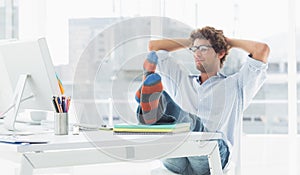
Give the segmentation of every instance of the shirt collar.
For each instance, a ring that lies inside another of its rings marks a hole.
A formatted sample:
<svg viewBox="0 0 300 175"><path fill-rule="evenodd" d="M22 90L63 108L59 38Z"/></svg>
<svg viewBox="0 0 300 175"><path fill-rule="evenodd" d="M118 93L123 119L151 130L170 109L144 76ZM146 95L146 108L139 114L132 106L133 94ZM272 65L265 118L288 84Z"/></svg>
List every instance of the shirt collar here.
<svg viewBox="0 0 300 175"><path fill-rule="evenodd" d="M199 74L191 74L190 73L189 78L194 79L198 82L197 83L201 84L199 83L201 82L200 79L201 73ZM212 77L219 78L224 78L228 77L224 74L220 72L217 72L217 75Z"/></svg>
<svg viewBox="0 0 300 175"><path fill-rule="evenodd" d="M220 72L217 72L217 76L222 78L226 78L227 76L224 74Z"/></svg>
<svg viewBox="0 0 300 175"><path fill-rule="evenodd" d="M189 74L190 79L191 78L195 78L199 79L200 75L201 77L201 72L200 74ZM217 72L216 78L217 77L225 78L228 77L224 74L220 72Z"/></svg>

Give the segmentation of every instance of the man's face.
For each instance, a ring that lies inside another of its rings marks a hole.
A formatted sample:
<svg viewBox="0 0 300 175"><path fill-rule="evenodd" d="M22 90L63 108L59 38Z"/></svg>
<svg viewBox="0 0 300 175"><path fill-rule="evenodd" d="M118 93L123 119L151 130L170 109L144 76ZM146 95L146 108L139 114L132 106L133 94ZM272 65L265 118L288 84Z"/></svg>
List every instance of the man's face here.
<svg viewBox="0 0 300 175"><path fill-rule="evenodd" d="M194 53L194 57L196 68L203 73L207 73L216 72L219 70L220 64L220 59L218 58L218 54L216 53L212 47L212 46L208 40L202 39L196 39L193 44L194 49L195 49Z"/></svg>

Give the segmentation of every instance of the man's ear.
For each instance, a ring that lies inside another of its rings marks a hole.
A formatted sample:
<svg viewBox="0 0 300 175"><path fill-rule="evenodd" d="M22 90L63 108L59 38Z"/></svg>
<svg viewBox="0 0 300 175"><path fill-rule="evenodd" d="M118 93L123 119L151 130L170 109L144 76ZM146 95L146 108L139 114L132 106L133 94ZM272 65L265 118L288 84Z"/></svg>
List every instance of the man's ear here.
<svg viewBox="0 0 300 175"><path fill-rule="evenodd" d="M223 58L225 54L225 50L221 50L218 54L218 59L219 59Z"/></svg>

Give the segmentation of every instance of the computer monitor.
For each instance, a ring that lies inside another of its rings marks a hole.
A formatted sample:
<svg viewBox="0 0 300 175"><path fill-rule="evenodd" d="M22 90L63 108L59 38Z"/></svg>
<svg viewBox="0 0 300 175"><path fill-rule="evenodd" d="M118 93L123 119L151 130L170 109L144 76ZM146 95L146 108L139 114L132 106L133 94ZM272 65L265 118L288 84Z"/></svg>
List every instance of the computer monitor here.
<svg viewBox="0 0 300 175"><path fill-rule="evenodd" d="M41 38L33 41L13 41L2 43L0 43L0 58L5 65L9 81L8 85L3 84L0 86L7 86L7 88L13 88L14 92L13 96L8 96L6 102L13 106L4 119L4 125L9 130L15 130L15 121L20 109L33 109L49 111L53 111L54 109L52 101L52 96L56 95L60 95L60 93L53 65L48 48L45 38ZM34 96L28 100L24 101L22 99L30 97L30 96Z"/></svg>

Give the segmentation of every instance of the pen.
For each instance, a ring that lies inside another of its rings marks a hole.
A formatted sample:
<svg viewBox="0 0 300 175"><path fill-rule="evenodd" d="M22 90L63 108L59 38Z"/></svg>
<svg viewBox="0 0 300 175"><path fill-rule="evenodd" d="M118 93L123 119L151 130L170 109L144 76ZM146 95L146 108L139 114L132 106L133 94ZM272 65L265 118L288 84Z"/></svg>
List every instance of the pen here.
<svg viewBox="0 0 300 175"><path fill-rule="evenodd" d="M66 103L65 98L65 96L60 97L62 98L61 104L62 108L62 111L65 112L66 112L66 106L65 101Z"/></svg>
<svg viewBox="0 0 300 175"><path fill-rule="evenodd" d="M58 106L59 113L63 113L61 105L61 102L59 97L56 97L56 99Z"/></svg>
<svg viewBox="0 0 300 175"><path fill-rule="evenodd" d="M55 100L56 97L54 95L52 101L56 112L58 113L59 112L57 104Z"/></svg>

